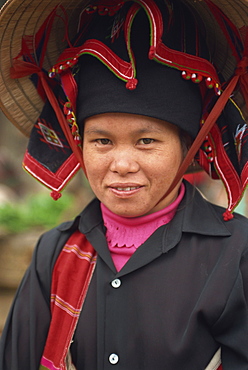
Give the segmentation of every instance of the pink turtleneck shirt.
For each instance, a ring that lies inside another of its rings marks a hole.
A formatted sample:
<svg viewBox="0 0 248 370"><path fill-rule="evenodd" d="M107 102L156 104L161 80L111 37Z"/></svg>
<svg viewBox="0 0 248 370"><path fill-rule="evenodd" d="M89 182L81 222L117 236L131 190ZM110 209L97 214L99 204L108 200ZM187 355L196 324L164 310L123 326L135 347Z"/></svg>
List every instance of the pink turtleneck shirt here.
<svg viewBox="0 0 248 370"><path fill-rule="evenodd" d="M161 210L151 214L144 216L132 218L123 217L115 214L108 209L108 208L101 203L101 208L104 224L107 230L106 233L106 238L111 255L117 271L120 271L121 269L139 246L143 243L161 226L170 222L176 213L177 208L183 197L185 192L185 187L183 183L180 188L179 194L176 200L168 206Z"/></svg>

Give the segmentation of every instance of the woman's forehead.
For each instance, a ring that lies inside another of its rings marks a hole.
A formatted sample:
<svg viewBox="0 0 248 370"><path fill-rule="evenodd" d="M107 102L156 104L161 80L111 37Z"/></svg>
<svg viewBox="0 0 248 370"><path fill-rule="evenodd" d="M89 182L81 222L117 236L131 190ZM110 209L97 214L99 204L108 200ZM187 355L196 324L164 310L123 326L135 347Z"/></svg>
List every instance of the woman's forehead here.
<svg viewBox="0 0 248 370"><path fill-rule="evenodd" d="M166 131L173 131L178 132L179 130L176 126L168 122L152 117L128 113L105 113L96 115L89 117L85 119L84 128L84 134L92 134L97 133L102 134L114 131L117 136L118 132L122 132L128 130L135 134L143 134L152 132L163 133Z"/></svg>

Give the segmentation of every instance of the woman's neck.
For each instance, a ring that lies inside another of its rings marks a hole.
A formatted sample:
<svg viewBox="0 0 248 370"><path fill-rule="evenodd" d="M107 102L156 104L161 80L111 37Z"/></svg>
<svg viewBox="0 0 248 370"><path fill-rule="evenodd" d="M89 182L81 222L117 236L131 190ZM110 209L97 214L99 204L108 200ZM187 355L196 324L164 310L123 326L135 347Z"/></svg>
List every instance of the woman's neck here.
<svg viewBox="0 0 248 370"><path fill-rule="evenodd" d="M175 201L168 206L157 212L147 215L133 218L123 217L115 214L108 209L105 205L101 203L101 207L104 223L107 229L106 236L108 243L109 247L122 247L124 246L128 248L133 247L137 248L159 227L163 225L168 223L174 216L176 212L177 208L183 197L185 192L185 187L183 183L180 188L179 194Z"/></svg>

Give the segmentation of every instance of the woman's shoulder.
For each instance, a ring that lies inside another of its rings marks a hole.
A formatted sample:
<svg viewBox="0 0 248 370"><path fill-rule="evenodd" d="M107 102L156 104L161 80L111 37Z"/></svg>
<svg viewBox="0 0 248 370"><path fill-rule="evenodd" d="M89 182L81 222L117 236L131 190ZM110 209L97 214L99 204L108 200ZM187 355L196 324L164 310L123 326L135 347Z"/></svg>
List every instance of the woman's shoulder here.
<svg viewBox="0 0 248 370"><path fill-rule="evenodd" d="M96 207L100 208L99 207L99 201L95 199L87 205L85 209L71 221L64 222L42 234L38 241L35 251L35 260L40 264L47 264L47 261L53 261L50 263L54 264L59 254L63 248L70 236L79 228L82 233L84 227L91 227L87 224L94 222L91 220L95 220L97 215Z"/></svg>
<svg viewBox="0 0 248 370"><path fill-rule="evenodd" d="M183 203L185 208L184 217L184 228L207 235L228 237L237 236L241 239L246 240L248 246L248 218L236 212L229 214L224 207L212 203L196 188L189 184L186 184L186 196ZM226 215L230 216L229 219Z"/></svg>

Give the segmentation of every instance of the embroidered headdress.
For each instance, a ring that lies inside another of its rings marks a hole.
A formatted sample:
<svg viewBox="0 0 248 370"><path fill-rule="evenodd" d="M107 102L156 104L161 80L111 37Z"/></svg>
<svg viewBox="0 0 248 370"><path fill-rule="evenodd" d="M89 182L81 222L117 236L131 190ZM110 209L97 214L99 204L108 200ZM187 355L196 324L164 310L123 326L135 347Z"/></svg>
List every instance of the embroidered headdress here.
<svg viewBox="0 0 248 370"><path fill-rule="evenodd" d="M37 2L33 0L9 0L1 11L0 62L0 96L1 108L7 116L22 132L30 137L29 145L24 159L24 168L45 185L52 190L55 198L80 167L84 167L80 146L81 142L80 132L76 117L80 120L89 115L98 112L77 110L78 88L87 97L87 89L82 86L81 71L87 63L83 59L86 54L101 61L130 94L139 95L138 90L142 83L139 79L138 58L133 47L133 30L142 12L149 21L150 34L147 61L159 66L164 77L170 68L170 75L180 75L183 84L175 77L175 86L186 86L195 97L189 104L185 103L185 118L191 111L196 118L199 107L195 84L201 95L201 115L198 127L190 127L191 117L184 128L193 137L197 136L172 186L182 176L193 156L197 154L198 163L214 178L221 178L228 193L228 207L225 217L230 218L233 210L240 200L248 181L248 160L247 126L239 109L231 98L237 97L243 107L243 102L248 103L248 39L247 35L248 13L248 0L150 0L102 1L56 0ZM126 52L118 54L120 40L124 40ZM99 35L104 36L95 38L93 29L101 26ZM174 26L177 18L181 16L180 28ZM187 35L195 41L187 45ZM164 93L159 89L160 102ZM172 118L160 117L173 123Z"/></svg>

